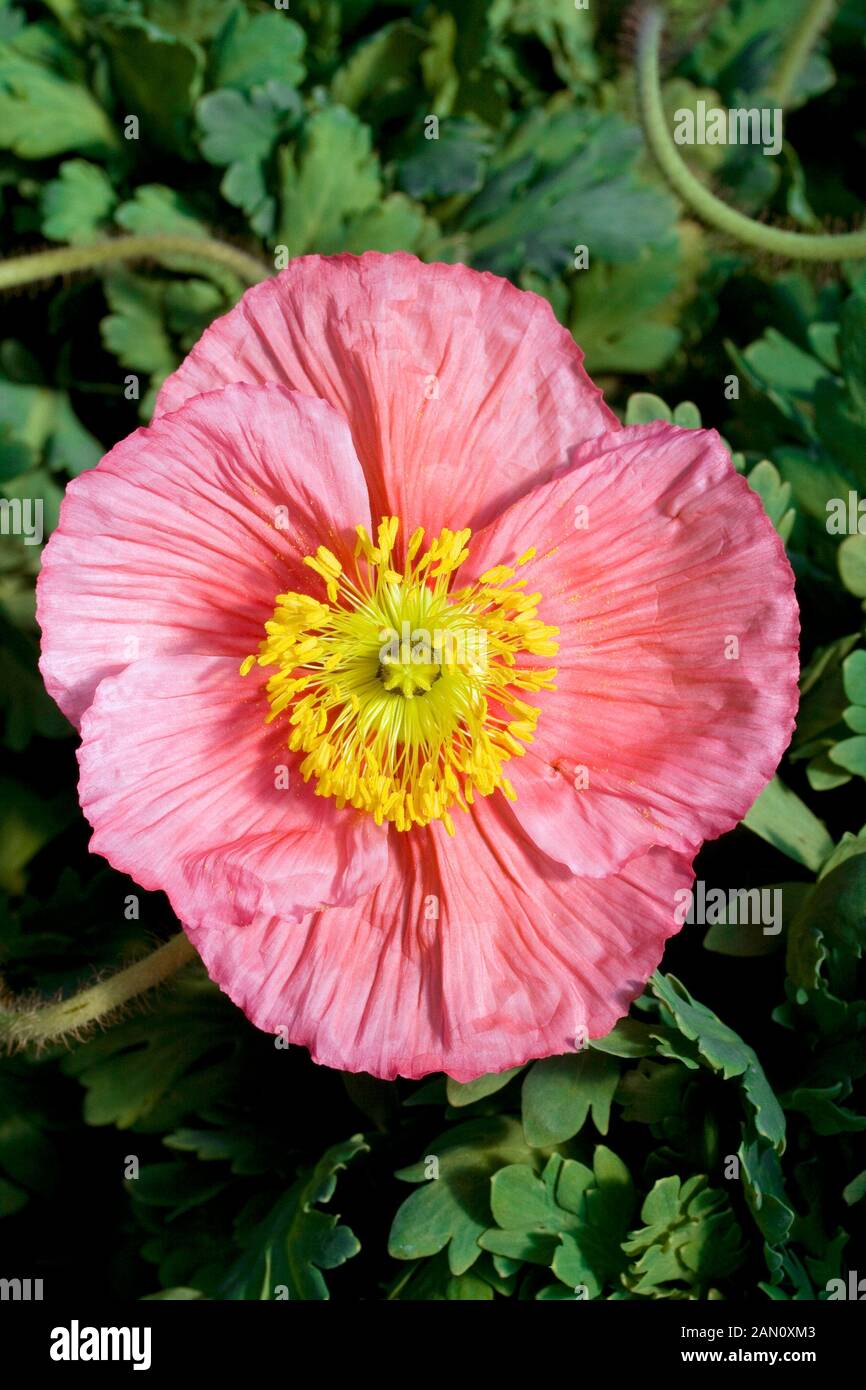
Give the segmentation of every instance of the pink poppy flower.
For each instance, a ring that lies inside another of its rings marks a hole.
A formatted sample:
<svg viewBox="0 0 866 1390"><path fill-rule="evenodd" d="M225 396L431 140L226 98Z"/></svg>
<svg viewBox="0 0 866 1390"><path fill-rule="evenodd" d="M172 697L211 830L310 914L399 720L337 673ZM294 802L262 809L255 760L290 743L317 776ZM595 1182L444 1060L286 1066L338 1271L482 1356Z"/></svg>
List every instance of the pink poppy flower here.
<svg viewBox="0 0 866 1390"><path fill-rule="evenodd" d="M559 1052L610 1031L660 960L699 843L734 826L772 775L791 734L797 696L797 616L791 572L775 531L713 431L620 426L582 369L582 354L545 302L488 273L374 253L298 260L212 325L160 394L154 423L116 445L95 469L70 483L38 583L47 689L81 732L81 804L94 829L91 848L148 889L163 889L212 976L258 1027L307 1046L318 1063L390 1077L443 1070L461 1081Z"/></svg>

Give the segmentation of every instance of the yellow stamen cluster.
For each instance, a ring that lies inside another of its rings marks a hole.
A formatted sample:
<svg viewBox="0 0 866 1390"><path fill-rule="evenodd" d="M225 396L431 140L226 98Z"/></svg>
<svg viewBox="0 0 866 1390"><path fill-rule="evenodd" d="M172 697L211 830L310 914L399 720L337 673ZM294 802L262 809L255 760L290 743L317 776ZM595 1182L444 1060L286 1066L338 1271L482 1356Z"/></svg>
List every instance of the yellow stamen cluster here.
<svg viewBox="0 0 866 1390"><path fill-rule="evenodd" d="M522 695L552 688L556 671L519 665L521 655L548 656L557 652L556 629L538 620L539 593L527 593L514 568L499 564L466 589L451 589L453 577L468 555L469 530L443 530L422 553L424 529L413 531L401 560L395 554L399 520L389 516L379 524L375 545L364 527L358 525L352 576L324 545L303 562L324 581L326 601L296 591L279 595L258 653L247 657L240 669L244 676L256 665L276 668L265 685L270 705L268 721L284 716L291 727L288 748L305 754L300 767L305 780L316 779L316 793L371 813L378 824L389 821L400 831L438 819L454 834L450 807L471 805L476 794L487 796L499 787L510 800L516 796L502 765L531 743L539 712ZM516 562L520 567L536 554L530 548Z"/></svg>

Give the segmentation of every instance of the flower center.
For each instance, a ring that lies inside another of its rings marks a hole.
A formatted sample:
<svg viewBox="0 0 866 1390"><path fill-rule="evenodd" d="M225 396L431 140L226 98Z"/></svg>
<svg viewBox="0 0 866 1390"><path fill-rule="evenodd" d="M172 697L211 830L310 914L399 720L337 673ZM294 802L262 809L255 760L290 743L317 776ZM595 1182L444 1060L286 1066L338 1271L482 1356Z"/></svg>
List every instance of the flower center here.
<svg viewBox="0 0 866 1390"><path fill-rule="evenodd" d="M379 524L376 545L360 525L352 575L324 545L303 562L324 580L325 600L296 592L280 594L257 655L248 656L240 668L244 676L256 665L276 669L267 681L268 721L284 716L290 726L288 748L305 753L300 769L305 780L315 779L316 793L371 813L379 825L386 820L402 831L440 818L449 834L455 833L450 808L471 806L475 794L486 796L498 788L511 800L516 795L502 768L509 758L522 755L531 741L540 711L522 696L553 687L554 670L521 665L520 657L555 655L557 629L538 620L539 593L527 594L513 567L496 566L467 588L452 589L453 577L468 555L469 531L443 530L422 553L425 530L418 528L408 541L402 562L394 555L399 521L391 516ZM529 548L516 563L524 566L536 553Z"/></svg>

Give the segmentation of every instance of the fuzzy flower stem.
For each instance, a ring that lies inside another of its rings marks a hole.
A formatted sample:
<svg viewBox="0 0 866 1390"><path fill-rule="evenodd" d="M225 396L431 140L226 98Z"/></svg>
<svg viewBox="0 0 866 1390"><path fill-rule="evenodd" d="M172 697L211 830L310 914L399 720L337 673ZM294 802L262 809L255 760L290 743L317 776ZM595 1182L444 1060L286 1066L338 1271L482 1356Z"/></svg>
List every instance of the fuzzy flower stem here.
<svg viewBox="0 0 866 1390"><path fill-rule="evenodd" d="M798 22L794 27L784 48L777 68L767 92L784 108L789 104L794 86L811 53L818 38L831 19L837 0L812 0L805 7Z"/></svg>
<svg viewBox="0 0 866 1390"><path fill-rule="evenodd" d="M32 1007L10 1008L8 999L0 999L0 1043L13 1047L35 1043L44 1044L59 1040L65 1035L72 1034L110 1015L134 997L163 982L184 965L197 958L194 948L184 933L180 932L144 958L59 1003L38 1004Z"/></svg>
<svg viewBox="0 0 866 1390"><path fill-rule="evenodd" d="M786 230L759 223L728 206L695 177L681 158L668 127L660 86L659 49L664 23L663 12L654 5L644 11L639 22L636 65L639 109L647 143L662 172L678 196L705 222L740 242L764 252L800 260L830 261L851 260L866 257L866 230L839 234L816 234Z"/></svg>
<svg viewBox="0 0 866 1390"><path fill-rule="evenodd" d="M180 254L190 255L199 260L221 266L237 275L248 284L255 284L267 278L270 273L268 266L256 258L226 243L210 238L181 235L133 235L110 239L85 246L65 246L0 261L0 291L37 281L89 269L96 269L127 261L162 258Z"/></svg>

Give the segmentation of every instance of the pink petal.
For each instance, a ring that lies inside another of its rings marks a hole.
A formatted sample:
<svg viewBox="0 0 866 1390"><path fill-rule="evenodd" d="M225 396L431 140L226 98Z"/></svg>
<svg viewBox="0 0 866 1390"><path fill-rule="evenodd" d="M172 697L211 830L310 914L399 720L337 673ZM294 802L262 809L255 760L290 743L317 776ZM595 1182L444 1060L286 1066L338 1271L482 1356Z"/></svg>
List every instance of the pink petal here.
<svg viewBox="0 0 866 1390"><path fill-rule="evenodd" d="M388 871L377 887L359 902L316 913L294 927L266 913L241 930L211 917L189 933L210 974L259 1028L309 1048L315 1061L328 1066L386 1077L418 1077L439 1069L462 1081L573 1048L581 1036L604 1036L627 1008L661 958L665 939L676 931L677 890L690 890L693 876L687 859L657 848L638 856L620 875L603 880L577 878L542 854L515 821L506 801L487 799L457 820L457 836L450 841L439 824L409 834L390 831Z"/></svg>
<svg viewBox="0 0 866 1390"><path fill-rule="evenodd" d="M331 403L348 422L368 480L374 519L389 512L401 516L408 536L417 524L430 528L480 526L515 496L565 462L569 447L618 424L582 368L583 355L542 298L518 290L504 279L459 265L425 264L405 253L385 255L371 252L362 256L302 257L277 276L248 291L235 309L212 325L159 394L157 414L176 408L192 395L235 381L278 381Z"/></svg>
<svg viewBox="0 0 866 1390"><path fill-rule="evenodd" d="M607 433L574 451L571 470L518 501L471 543L468 574L513 561L533 544L539 556L522 570L531 592L541 592L540 618L560 628L558 655L539 663L558 667L557 690L534 698L541 711L532 751L507 765L517 796L515 814L540 847L577 873L605 875L655 843L691 855L702 840L720 835L738 823L773 774L791 736L798 699L798 615L792 573L782 545L758 497L734 468L715 431L679 429L659 423ZM575 525L581 505L588 510L586 530ZM739 657L728 659L731 637L738 641Z"/></svg>
<svg viewBox="0 0 866 1390"><path fill-rule="evenodd" d="M345 422L326 404L273 385L255 388L243 384L199 398L119 443L96 467L68 484L58 527L45 550L38 587L37 616L43 630L41 669L47 689L73 723L78 724L100 681L134 660L171 653L231 655L238 662L258 647L277 594L289 588L320 592L321 586L300 560L322 543L341 554L353 545L355 524L369 521L369 505L363 476Z"/></svg>
<svg viewBox="0 0 866 1390"><path fill-rule="evenodd" d="M232 657L173 656L136 662L117 677L104 679L82 721L80 800L94 831L90 848L150 891L165 890L177 915L193 928L215 916L242 929L261 911L295 921L320 904L351 900L380 880L387 864L387 835L371 819L349 810L337 811L335 801L318 798L302 780L285 747L285 731L263 722L268 706L262 686L267 674L257 670L242 679Z"/></svg>

